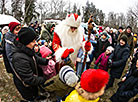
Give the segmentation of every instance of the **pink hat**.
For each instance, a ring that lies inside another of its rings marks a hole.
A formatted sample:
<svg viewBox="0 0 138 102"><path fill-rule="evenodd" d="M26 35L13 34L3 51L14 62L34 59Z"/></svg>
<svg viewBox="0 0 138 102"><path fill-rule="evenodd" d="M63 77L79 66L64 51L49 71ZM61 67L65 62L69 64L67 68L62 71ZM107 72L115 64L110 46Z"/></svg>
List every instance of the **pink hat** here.
<svg viewBox="0 0 138 102"><path fill-rule="evenodd" d="M44 45L41 47L40 48L40 52L43 58L45 58L50 54L52 54L52 52L49 48Z"/></svg>

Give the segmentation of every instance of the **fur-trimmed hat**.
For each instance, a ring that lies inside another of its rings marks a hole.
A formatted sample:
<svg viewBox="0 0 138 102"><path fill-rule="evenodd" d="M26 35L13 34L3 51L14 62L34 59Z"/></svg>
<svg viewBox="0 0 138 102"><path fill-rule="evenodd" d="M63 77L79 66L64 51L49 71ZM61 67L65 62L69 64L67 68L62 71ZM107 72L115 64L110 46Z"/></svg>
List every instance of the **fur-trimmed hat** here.
<svg viewBox="0 0 138 102"><path fill-rule="evenodd" d="M65 20L65 24L68 26L75 27L79 27L81 22L81 18L82 17L78 16L78 14L74 13L75 14L71 14L67 15L67 16Z"/></svg>
<svg viewBox="0 0 138 102"><path fill-rule="evenodd" d="M17 22L10 22L8 26L11 32L13 32L13 31L16 27L17 26L21 24Z"/></svg>
<svg viewBox="0 0 138 102"><path fill-rule="evenodd" d="M69 86L74 87L77 83L79 79L75 73L73 69L74 68L69 67L71 66L66 65L62 67L59 72L59 77L61 80L61 81L65 83Z"/></svg>
<svg viewBox="0 0 138 102"><path fill-rule="evenodd" d="M81 77L80 84L83 89L88 92L93 93L100 91L108 82L109 78L109 74L105 71L100 69L89 69L83 72Z"/></svg>
<svg viewBox="0 0 138 102"><path fill-rule="evenodd" d="M27 45L31 42L36 39L37 36L34 30L30 28L26 27L25 27L21 28L21 29L18 34L19 42L20 42L25 45Z"/></svg>

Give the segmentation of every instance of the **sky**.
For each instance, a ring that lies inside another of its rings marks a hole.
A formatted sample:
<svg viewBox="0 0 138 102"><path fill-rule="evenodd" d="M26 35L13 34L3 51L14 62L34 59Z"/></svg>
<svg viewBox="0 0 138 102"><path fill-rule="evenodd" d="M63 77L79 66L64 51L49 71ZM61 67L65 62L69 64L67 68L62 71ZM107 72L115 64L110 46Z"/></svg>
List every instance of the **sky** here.
<svg viewBox="0 0 138 102"><path fill-rule="evenodd" d="M101 10L106 14L107 14L111 11L116 12L114 13L118 13L122 12L126 14L127 11L129 7L133 7L137 2L138 4L138 0L89 0L89 4L90 2L94 2L93 3L96 7L97 8ZM70 0L70 2L78 3L83 6L86 5L87 0Z"/></svg>

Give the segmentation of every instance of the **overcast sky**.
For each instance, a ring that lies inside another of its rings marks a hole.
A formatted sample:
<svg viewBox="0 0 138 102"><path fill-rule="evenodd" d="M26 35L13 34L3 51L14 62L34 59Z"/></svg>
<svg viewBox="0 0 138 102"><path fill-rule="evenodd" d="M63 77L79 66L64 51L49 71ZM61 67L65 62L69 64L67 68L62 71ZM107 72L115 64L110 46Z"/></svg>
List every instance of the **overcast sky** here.
<svg viewBox="0 0 138 102"><path fill-rule="evenodd" d="M133 7L137 2L138 4L138 0L89 0L89 4L91 2L93 2L96 7L97 8L101 10L105 13L107 14L111 11L114 11L116 13L120 13L121 12L126 13L129 7ZM86 5L87 0L69 0L72 2L79 3L81 5Z"/></svg>

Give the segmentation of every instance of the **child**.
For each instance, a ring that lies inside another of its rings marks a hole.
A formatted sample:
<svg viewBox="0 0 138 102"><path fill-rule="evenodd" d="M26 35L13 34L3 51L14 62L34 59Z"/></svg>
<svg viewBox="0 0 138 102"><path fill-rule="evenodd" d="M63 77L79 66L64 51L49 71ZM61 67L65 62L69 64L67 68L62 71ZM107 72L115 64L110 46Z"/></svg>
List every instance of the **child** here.
<svg viewBox="0 0 138 102"><path fill-rule="evenodd" d="M45 65L40 65L41 69L42 67L43 72L47 79L49 79L54 76L56 75L55 63L51 58L48 63L48 65L44 66ZM52 52L49 48L44 45L40 47L40 52L43 58L45 58L52 54Z"/></svg>
<svg viewBox="0 0 138 102"><path fill-rule="evenodd" d="M53 99L58 98L57 100L60 100L61 99L68 94L70 93L68 92L71 92L78 82L79 79L76 74L73 68L67 65L64 66L60 69L59 74L58 74L45 82L45 84L43 86L45 90L46 91L51 93L51 97L49 97Z"/></svg>
<svg viewBox="0 0 138 102"><path fill-rule="evenodd" d="M103 95L104 91L104 89L107 83L108 83L109 75L106 71L99 69L95 70L97 69L90 69L86 70L85 72L83 72L79 83L76 85L75 90L73 90L70 94L65 100L65 102L98 102L99 100L99 96Z"/></svg>
<svg viewBox="0 0 138 102"><path fill-rule="evenodd" d="M108 58L114 49L113 47L109 46L109 47L107 47L106 51L99 56L98 59L95 61L95 66L98 66L99 67L99 69L102 69L102 70L108 71L107 62L108 62ZM98 65L99 64L99 66ZM100 64L99 63L100 63Z"/></svg>

